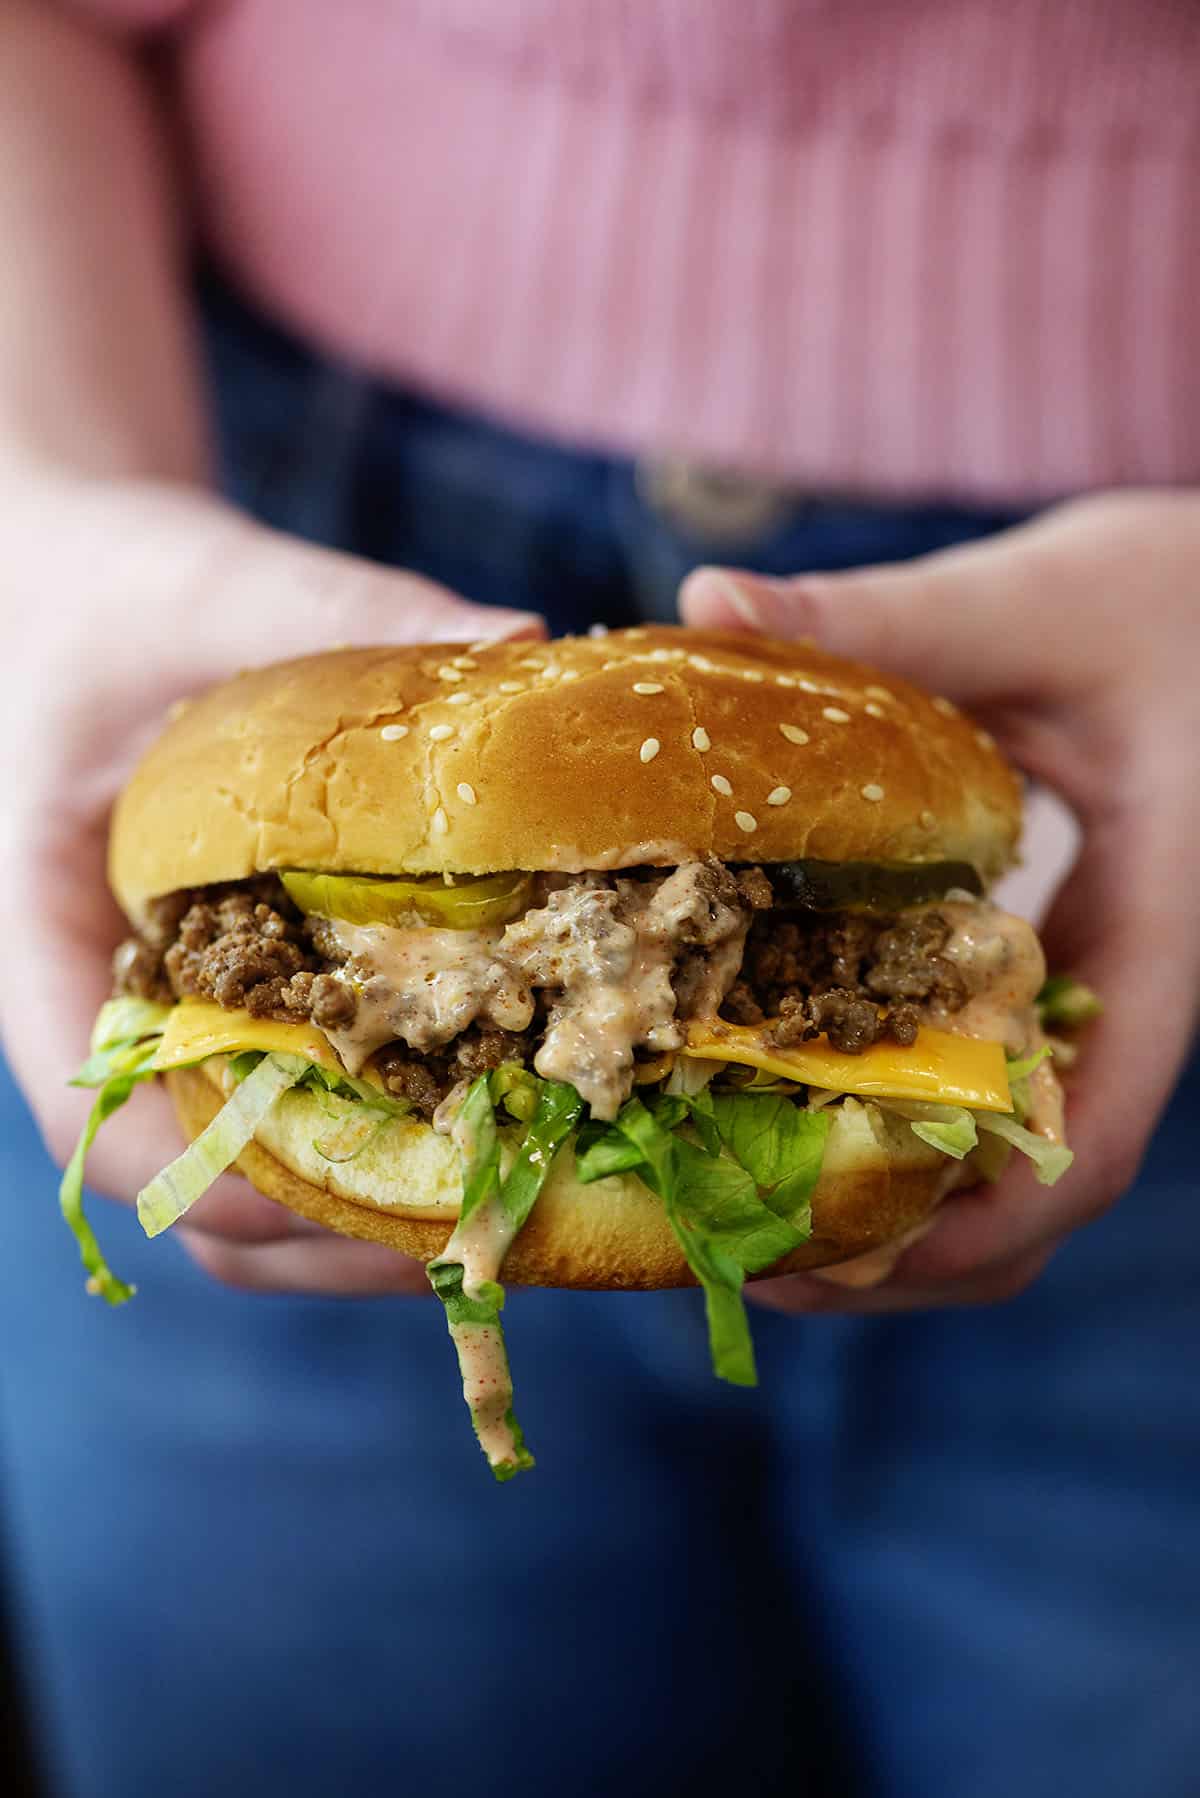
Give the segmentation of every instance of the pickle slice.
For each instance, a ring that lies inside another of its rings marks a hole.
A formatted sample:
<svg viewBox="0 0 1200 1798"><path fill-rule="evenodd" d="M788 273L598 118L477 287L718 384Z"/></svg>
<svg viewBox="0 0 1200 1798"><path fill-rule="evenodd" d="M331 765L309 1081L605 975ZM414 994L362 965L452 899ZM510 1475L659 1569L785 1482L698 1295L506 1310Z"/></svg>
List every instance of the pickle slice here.
<svg viewBox="0 0 1200 1798"><path fill-rule="evenodd" d="M457 877L429 876L383 877L286 870L279 875L288 893L303 913L314 913L360 925L402 925L411 922L414 914L426 924L453 929L472 929L507 921L523 911L531 886L531 875L519 872Z"/></svg>
<svg viewBox="0 0 1200 1798"><path fill-rule="evenodd" d="M842 862L804 860L770 865L768 870L778 906L823 912L842 911L895 911L942 899L951 889L962 889L977 896L983 893L983 884L976 868L965 862L896 863Z"/></svg>

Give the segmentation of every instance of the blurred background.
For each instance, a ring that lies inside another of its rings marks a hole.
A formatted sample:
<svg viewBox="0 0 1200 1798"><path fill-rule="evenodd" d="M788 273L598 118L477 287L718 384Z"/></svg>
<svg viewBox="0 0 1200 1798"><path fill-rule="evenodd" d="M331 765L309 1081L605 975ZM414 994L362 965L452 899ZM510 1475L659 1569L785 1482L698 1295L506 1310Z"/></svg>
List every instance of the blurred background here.
<svg viewBox="0 0 1200 1798"><path fill-rule="evenodd" d="M76 422L44 289L6 313L11 386L104 445L137 438L120 396L163 380L141 367L138 293L162 284L192 334L220 492L274 529L431 576L472 601L538 610L555 630L673 617L680 578L706 561L783 574L897 561L995 535L1061 496L1109 486L1194 484L1200 471L1195 318L1198 11L1175 0L827 5L780 0L329 9L321 0L15 0L0 12L0 228L25 251L0 278L5 298L34 270L83 306L64 343L95 376L95 412ZM1128 1200L1066 1245L1037 1286L1000 1308L875 1318L753 1318L762 1385L747 1393L713 1383L699 1298L513 1293L505 1317L534 1476L495 1490L466 1425L443 1321L428 1302L251 1296L216 1286L169 1240L147 1243L129 1212L93 1201L107 1253L140 1296L117 1313L88 1300L55 1200L57 1177L15 1084L0 1076L0 1476L5 1790L28 1786L34 1741L43 1798L487 1792L833 1798L1189 1798L1200 1756L1194 1673L1200 1598L1195 1159L1200 1076L1192 1065ZM1035 909L1074 853L1070 816L1039 797L1014 906ZM32 585L6 594L21 633L49 606ZM43 170L54 205L28 201Z"/></svg>

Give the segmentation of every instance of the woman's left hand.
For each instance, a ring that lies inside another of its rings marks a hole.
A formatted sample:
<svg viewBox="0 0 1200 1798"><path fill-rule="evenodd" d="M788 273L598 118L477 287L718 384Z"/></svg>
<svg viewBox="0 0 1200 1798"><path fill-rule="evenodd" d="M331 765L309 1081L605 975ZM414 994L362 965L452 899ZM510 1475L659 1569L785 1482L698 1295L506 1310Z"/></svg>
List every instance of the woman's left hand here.
<svg viewBox="0 0 1200 1798"><path fill-rule="evenodd" d="M1131 1183L1186 1057L1200 1010L1200 497L1190 492L1131 492L1076 501L986 541L898 565L773 582L734 570L697 569L684 584L680 607L688 624L815 638L824 648L899 672L968 706L1022 769L1061 795L1079 819L1083 839L1077 863L1057 897L1042 935L1051 967L1076 974L1100 993L1105 1007L1071 1076L1067 1124L1076 1164L1052 1190L1036 1186L1025 1166L1011 1168L998 1184L955 1196L880 1286L858 1292L808 1275L764 1283L755 1295L788 1310L890 1310L990 1302L1022 1291L1068 1233L1105 1211Z"/></svg>

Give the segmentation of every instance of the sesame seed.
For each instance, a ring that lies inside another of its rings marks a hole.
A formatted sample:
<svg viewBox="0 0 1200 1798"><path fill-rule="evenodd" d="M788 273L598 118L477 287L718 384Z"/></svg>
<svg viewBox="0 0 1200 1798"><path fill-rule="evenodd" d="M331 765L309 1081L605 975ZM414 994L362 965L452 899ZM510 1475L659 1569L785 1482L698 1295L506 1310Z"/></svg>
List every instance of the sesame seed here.
<svg viewBox="0 0 1200 1798"><path fill-rule="evenodd" d="M689 665L701 672L716 672L715 666L711 660L702 655L693 653L686 656Z"/></svg>
<svg viewBox="0 0 1200 1798"><path fill-rule="evenodd" d="M439 679L452 683L461 682L465 676L456 668L448 664L438 669L437 673Z"/></svg>
<svg viewBox="0 0 1200 1798"><path fill-rule="evenodd" d="M439 723L430 728L429 736L432 741L443 741L450 738L454 735L454 727L447 723Z"/></svg>
<svg viewBox="0 0 1200 1798"><path fill-rule="evenodd" d="M380 732L381 738L385 741L399 741L409 733L409 727L402 724L390 724L383 727Z"/></svg>
<svg viewBox="0 0 1200 1798"><path fill-rule="evenodd" d="M626 629L622 634L628 639L633 640L644 639L648 632L642 627Z"/></svg>
<svg viewBox="0 0 1200 1798"><path fill-rule="evenodd" d="M920 813L919 822L923 829L928 830L932 830L936 824L936 819L934 813L928 810L924 810Z"/></svg>
<svg viewBox="0 0 1200 1798"><path fill-rule="evenodd" d="M748 834L754 832L757 828L757 819L748 812L739 810L735 812L735 822L742 831Z"/></svg>
<svg viewBox="0 0 1200 1798"><path fill-rule="evenodd" d="M517 665L525 669L531 670L536 672L541 670L545 665L540 659L534 658L526 658L519 661Z"/></svg>
<svg viewBox="0 0 1200 1798"><path fill-rule="evenodd" d="M601 665L601 671L611 671L620 668L624 664L619 660L613 659L605 662Z"/></svg>
<svg viewBox="0 0 1200 1798"><path fill-rule="evenodd" d="M775 675L775 681L777 685L787 688L794 688L798 685L797 678L781 673Z"/></svg>
<svg viewBox="0 0 1200 1798"><path fill-rule="evenodd" d="M991 734L985 730L980 729L975 732L976 740L980 747L986 750L990 750L995 748L995 739Z"/></svg>
<svg viewBox="0 0 1200 1798"><path fill-rule="evenodd" d="M580 678L580 670L573 668L564 669L560 679L565 683L574 681Z"/></svg>
<svg viewBox="0 0 1200 1798"><path fill-rule="evenodd" d="M452 658L452 666L458 669L467 670L475 670L479 665L470 655L464 654Z"/></svg>
<svg viewBox="0 0 1200 1798"><path fill-rule="evenodd" d="M819 684L806 677L798 677L796 681L797 687L801 690L813 694L821 692L822 690Z"/></svg>
<svg viewBox="0 0 1200 1798"><path fill-rule="evenodd" d="M726 797L731 797L733 789L728 779L724 776L719 774L711 777L711 784L715 791Z"/></svg>
<svg viewBox="0 0 1200 1798"><path fill-rule="evenodd" d="M466 704L471 703L473 695L465 691L461 690L450 695L448 699L447 703L460 706Z"/></svg>
<svg viewBox="0 0 1200 1798"><path fill-rule="evenodd" d="M687 658L686 652L678 648L674 648L656 652L657 656L664 660L676 663L685 661Z"/></svg>
<svg viewBox="0 0 1200 1798"><path fill-rule="evenodd" d="M659 752L661 746L658 739L651 737L642 742L639 752L639 756L642 763L648 763L654 759Z"/></svg>
<svg viewBox="0 0 1200 1798"><path fill-rule="evenodd" d="M837 723L850 723L850 714L839 708L832 706L827 706L822 709L822 716L829 721Z"/></svg>
<svg viewBox="0 0 1200 1798"><path fill-rule="evenodd" d="M462 782L457 785L456 789L459 799L469 806L477 805L477 797L474 788L468 783Z"/></svg>
<svg viewBox="0 0 1200 1798"><path fill-rule="evenodd" d="M894 701L894 695L888 690L878 685L867 685L864 690L870 697L880 700L890 702Z"/></svg>
<svg viewBox="0 0 1200 1798"><path fill-rule="evenodd" d="M439 806L435 811L432 818L432 828L438 834L445 834L448 829L448 820L447 815L443 807Z"/></svg>
<svg viewBox="0 0 1200 1798"><path fill-rule="evenodd" d="M781 723L778 728L785 739L791 743L803 746L810 741L809 734L798 726L788 723Z"/></svg>
<svg viewBox="0 0 1200 1798"><path fill-rule="evenodd" d="M657 682L635 682L632 689L635 694L642 695L655 695L664 692L664 687Z"/></svg>
<svg viewBox="0 0 1200 1798"><path fill-rule="evenodd" d="M587 633L590 639L600 639L608 635L608 626L601 622L596 622L589 627Z"/></svg>
<svg viewBox="0 0 1200 1798"><path fill-rule="evenodd" d="M878 718L882 718L886 716L882 706L873 701L868 701L864 708L865 712L869 715Z"/></svg>
<svg viewBox="0 0 1200 1798"><path fill-rule="evenodd" d="M473 655L483 652L492 646L492 640L488 639L480 639L468 645L469 653Z"/></svg>
<svg viewBox="0 0 1200 1798"><path fill-rule="evenodd" d="M649 652L646 659L652 662L659 663L663 663L672 660L676 653L668 649L659 647Z"/></svg>
<svg viewBox="0 0 1200 1798"><path fill-rule="evenodd" d="M697 751L704 753L711 749L711 739L707 731L701 725L693 729L691 740L693 746Z"/></svg>
<svg viewBox="0 0 1200 1798"><path fill-rule="evenodd" d="M523 691L523 684L517 681L511 680L505 680L498 683L498 691L507 694L511 694L518 693Z"/></svg>
<svg viewBox="0 0 1200 1798"><path fill-rule="evenodd" d="M881 802L885 796L883 787L875 783L868 783L860 789L862 798L871 802Z"/></svg>
<svg viewBox="0 0 1200 1798"><path fill-rule="evenodd" d="M546 680L552 680L558 678L560 670L556 664L549 664L541 670L540 677Z"/></svg>
<svg viewBox="0 0 1200 1798"><path fill-rule="evenodd" d="M738 671L742 679L749 682L761 683L765 678L763 672L759 670L746 668Z"/></svg>
<svg viewBox="0 0 1200 1798"><path fill-rule="evenodd" d="M769 806L781 806L787 803L791 796L791 789L785 785L781 785L772 790L766 799Z"/></svg>
<svg viewBox="0 0 1200 1798"><path fill-rule="evenodd" d="M944 716L953 717L958 716L958 708L947 698L943 696L934 696L931 702L934 708Z"/></svg>

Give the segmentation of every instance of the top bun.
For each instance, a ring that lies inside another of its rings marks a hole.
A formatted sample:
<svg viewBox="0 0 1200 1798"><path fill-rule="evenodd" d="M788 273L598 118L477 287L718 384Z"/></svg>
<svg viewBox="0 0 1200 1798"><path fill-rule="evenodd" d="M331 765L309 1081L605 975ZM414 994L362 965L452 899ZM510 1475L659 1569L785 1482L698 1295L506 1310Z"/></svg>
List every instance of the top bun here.
<svg viewBox="0 0 1200 1798"><path fill-rule="evenodd" d="M345 649L243 673L180 708L138 767L114 810L109 876L121 905L136 922L149 900L167 892L288 868L369 873L482 873L513 869L575 871L678 862L708 852L728 861L968 861L990 880L1010 862L1021 821L1019 782L987 737L947 701L811 646L734 634L651 627L559 640Z"/></svg>

